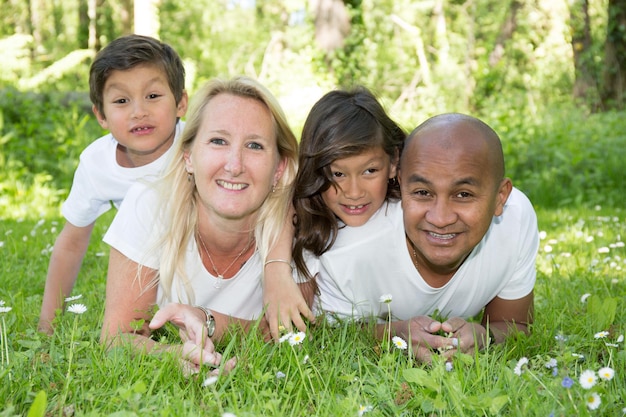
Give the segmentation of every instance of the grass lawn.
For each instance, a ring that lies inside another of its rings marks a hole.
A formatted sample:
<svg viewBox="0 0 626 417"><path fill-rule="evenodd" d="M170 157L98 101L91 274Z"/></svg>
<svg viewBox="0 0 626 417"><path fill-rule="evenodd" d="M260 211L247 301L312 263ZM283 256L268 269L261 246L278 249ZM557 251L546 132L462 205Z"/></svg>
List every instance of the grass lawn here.
<svg viewBox="0 0 626 417"><path fill-rule="evenodd" d="M98 342L102 314L108 249L100 240L114 213L109 213L99 220L74 293L87 308L83 315L67 312L59 317L54 337L38 334L36 328L51 246L63 224L61 219L24 220L4 219L0 221L0 328L0 416L96 416L103 415L126 416L310 416L415 416L466 416L483 415L542 416L626 415L625 297L626 293L626 211L607 207L589 209L538 210L542 239L537 263L538 275L535 291L535 320L530 337L521 336L473 355L459 355L450 366L439 360L429 366L417 365L401 350L373 339L369 332L354 324L327 325L321 322L310 328L301 344L266 344L255 335L243 335L235 331L219 346L226 356L238 356L236 371L213 380L204 375L184 376L173 357L134 355L122 348L105 353ZM176 340L176 331L170 328L157 337Z"/></svg>

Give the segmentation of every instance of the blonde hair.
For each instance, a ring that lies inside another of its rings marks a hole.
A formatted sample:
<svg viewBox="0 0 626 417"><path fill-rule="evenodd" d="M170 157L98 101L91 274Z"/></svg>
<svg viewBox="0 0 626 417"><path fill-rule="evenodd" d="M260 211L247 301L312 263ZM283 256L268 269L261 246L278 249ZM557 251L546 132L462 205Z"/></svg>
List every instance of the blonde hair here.
<svg viewBox="0 0 626 417"><path fill-rule="evenodd" d="M287 122L279 103L269 90L252 78L240 76L229 80L215 79L209 82L194 96L182 136L177 144L169 166L163 178L159 183L160 201L166 202L160 212L160 225L165 231L158 245L160 252L160 265L155 284L160 281L164 297L171 298L174 276L179 275L178 293L186 293L189 303L194 303L194 296L185 267L185 258L187 245L197 232L197 202L198 194L195 184L190 186L183 155L191 149L202 122L202 116L207 105L213 98L221 94L227 94L254 99L266 106L271 113L280 159L286 161L285 169L275 188L267 197L259 210L259 214L254 230L257 248L264 264L270 249L275 245L290 210L292 195L292 186L297 170L297 141Z"/></svg>

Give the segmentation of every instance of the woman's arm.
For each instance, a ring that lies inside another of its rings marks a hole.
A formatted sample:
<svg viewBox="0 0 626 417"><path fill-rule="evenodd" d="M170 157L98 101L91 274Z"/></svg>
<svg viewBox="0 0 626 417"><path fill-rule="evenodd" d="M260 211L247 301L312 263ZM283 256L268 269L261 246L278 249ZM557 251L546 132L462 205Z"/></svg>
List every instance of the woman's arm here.
<svg viewBox="0 0 626 417"><path fill-rule="evenodd" d="M203 338L201 329L204 325L204 321L201 317L202 310L190 308L197 311L186 316L181 331L181 337L184 331L193 336L189 338L183 337L183 344L172 344L164 345L150 339L151 331L149 326L152 315L152 311L156 303L157 287L153 281L157 271L138 264L134 262L115 249L111 247L107 278L104 320L101 335L101 342L110 347L132 344L137 351L156 354L166 351L174 352L180 356L184 366L193 370L197 370L201 364L218 365L221 361L221 355L215 351L213 343L205 334Z"/></svg>

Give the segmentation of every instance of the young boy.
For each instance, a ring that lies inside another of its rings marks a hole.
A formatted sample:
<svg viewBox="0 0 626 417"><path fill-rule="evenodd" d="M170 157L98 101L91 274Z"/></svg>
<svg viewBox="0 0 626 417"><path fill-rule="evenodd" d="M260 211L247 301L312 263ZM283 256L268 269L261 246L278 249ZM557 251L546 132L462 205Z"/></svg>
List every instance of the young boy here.
<svg viewBox="0 0 626 417"><path fill-rule="evenodd" d="M188 100L184 85L185 72L180 57L170 46L150 37L134 35L117 38L99 52L91 66L89 84L93 111L100 125L111 132L96 140L82 152L69 195L61 210L66 222L54 245L49 265L38 328L42 332L53 333L52 322L58 309L63 308L65 299L71 292L78 275L96 219L114 205L119 207L129 187L138 179L152 180L159 176L166 165L172 145L182 132L183 123L178 121L186 112Z"/></svg>

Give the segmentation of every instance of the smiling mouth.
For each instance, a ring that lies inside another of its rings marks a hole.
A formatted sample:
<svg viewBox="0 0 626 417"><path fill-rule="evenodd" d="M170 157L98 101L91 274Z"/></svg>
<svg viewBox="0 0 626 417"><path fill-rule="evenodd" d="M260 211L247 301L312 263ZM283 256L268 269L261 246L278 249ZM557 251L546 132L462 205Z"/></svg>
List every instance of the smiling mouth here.
<svg viewBox="0 0 626 417"><path fill-rule="evenodd" d="M151 127L141 126L143 127L137 127L132 129L131 132L139 132L146 131L152 129Z"/></svg>
<svg viewBox="0 0 626 417"><path fill-rule="evenodd" d="M351 210L357 210L361 209L366 206L366 204L363 204L359 205L346 205L347 208Z"/></svg>
<svg viewBox="0 0 626 417"><path fill-rule="evenodd" d="M247 187L247 185L246 184L238 183L232 183L219 180L218 179L217 184L222 187L229 190L241 190Z"/></svg>
<svg viewBox="0 0 626 417"><path fill-rule="evenodd" d="M455 234L440 234L433 232L428 232L430 236L435 237L433 238L441 239L445 240L454 238L457 235Z"/></svg>

